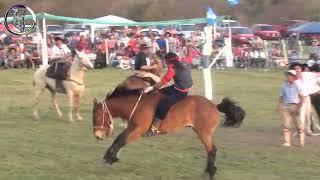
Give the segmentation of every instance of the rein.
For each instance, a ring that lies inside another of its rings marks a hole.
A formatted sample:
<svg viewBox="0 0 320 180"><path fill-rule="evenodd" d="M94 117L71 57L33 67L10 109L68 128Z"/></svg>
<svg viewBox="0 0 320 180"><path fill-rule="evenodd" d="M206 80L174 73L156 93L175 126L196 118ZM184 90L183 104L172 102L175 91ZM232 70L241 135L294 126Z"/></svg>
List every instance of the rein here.
<svg viewBox="0 0 320 180"><path fill-rule="evenodd" d="M144 93L143 91L142 91L133 109L128 120L128 122L130 122L133 115L142 97Z"/></svg>
<svg viewBox="0 0 320 180"><path fill-rule="evenodd" d="M83 83L79 83L79 82L69 78L70 79L66 79L66 81L70 81L76 83L78 85L83 86L84 84Z"/></svg>
<svg viewBox="0 0 320 180"><path fill-rule="evenodd" d="M106 128L104 127L105 117L105 113L109 113L108 114L110 118L111 124L110 126L112 130L113 128L112 126L113 122L113 118L112 114L111 114L106 102L107 101L103 101L102 104L102 120L103 118L101 125L99 126L95 126L94 129L101 128ZM131 112L130 116L128 120L128 122L130 122L135 111L138 106L138 105L141 100L144 93L143 91L142 91L136 103Z"/></svg>

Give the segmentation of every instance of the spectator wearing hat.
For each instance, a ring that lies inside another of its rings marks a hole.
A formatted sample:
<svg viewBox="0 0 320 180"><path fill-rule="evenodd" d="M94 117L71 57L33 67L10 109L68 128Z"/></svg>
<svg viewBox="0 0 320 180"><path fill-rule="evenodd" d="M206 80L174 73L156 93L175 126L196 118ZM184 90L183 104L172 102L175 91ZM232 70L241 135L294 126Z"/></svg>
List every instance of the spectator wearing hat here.
<svg viewBox="0 0 320 180"><path fill-rule="evenodd" d="M138 71L148 71L152 69L153 67L149 65L151 65L150 58L149 60L148 55L150 52L150 47L146 44L141 44L140 47L140 52L136 55L135 60L135 67L134 69Z"/></svg>
<svg viewBox="0 0 320 180"><path fill-rule="evenodd" d="M301 146L303 146L305 141L304 128L303 124L300 120L300 115L299 111L300 111L303 99L303 96L299 87L295 82L297 78L297 72L294 70L288 70L290 71L286 72L287 79L283 85L280 92L279 104L277 109L281 112L283 119L283 131L284 141L283 146L287 146L287 147L291 146L291 127L292 121L295 125L295 127L299 133L300 143Z"/></svg>
<svg viewBox="0 0 320 180"><path fill-rule="evenodd" d="M55 44L52 48L52 53L51 57L52 59L50 60L59 61L71 61L71 52L69 48L63 43L63 39L59 37L56 37L55 40Z"/></svg>
<svg viewBox="0 0 320 180"><path fill-rule="evenodd" d="M152 78L155 82L159 82L161 78L156 75L152 74L153 71L159 67L157 65L152 63L148 56L149 56L150 52L150 47L146 44L141 44L140 47L140 51L135 57L135 62L134 67L135 73L137 76L144 77L148 77Z"/></svg>

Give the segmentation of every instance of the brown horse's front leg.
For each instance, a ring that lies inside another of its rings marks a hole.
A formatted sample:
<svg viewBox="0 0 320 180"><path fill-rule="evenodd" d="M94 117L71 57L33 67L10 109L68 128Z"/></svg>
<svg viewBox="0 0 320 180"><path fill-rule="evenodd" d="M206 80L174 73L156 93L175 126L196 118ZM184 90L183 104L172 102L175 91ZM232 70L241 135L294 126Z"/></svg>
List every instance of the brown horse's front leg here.
<svg viewBox="0 0 320 180"><path fill-rule="evenodd" d="M108 164L113 164L113 163L118 161L119 160L117 156L118 153L121 148L130 143L138 139L145 131L146 130L137 127L133 128L131 127L129 127L123 131L115 140L111 146L107 151L103 159L104 159L104 162Z"/></svg>

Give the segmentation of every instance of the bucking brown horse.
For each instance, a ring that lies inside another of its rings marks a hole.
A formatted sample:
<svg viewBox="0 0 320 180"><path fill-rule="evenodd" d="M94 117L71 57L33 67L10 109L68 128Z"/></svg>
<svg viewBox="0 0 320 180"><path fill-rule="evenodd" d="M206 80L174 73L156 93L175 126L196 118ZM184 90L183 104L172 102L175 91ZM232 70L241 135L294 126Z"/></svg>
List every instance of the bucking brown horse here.
<svg viewBox="0 0 320 180"><path fill-rule="evenodd" d="M102 103L98 103L96 98L94 99L93 116L93 124L95 137L99 140L103 139L104 135L109 136L113 128L113 118L118 117L128 120L128 126L115 140L111 146L107 151L103 159L105 163L110 164L118 161L117 155L120 149L126 145L135 141L144 135L151 125L158 102L165 96L158 91L144 94L142 90L129 90L122 84L117 87L113 92L108 94L106 98ZM225 126L235 127L240 126L245 116L245 112L242 108L238 106L228 98L224 98L220 104L216 105L202 96L190 95L185 98L171 107L165 118L161 122L159 126L159 130L161 134L170 133L185 127L191 127L205 146L207 153L207 164L206 171L212 180L216 172L215 161L217 149L212 137L215 130L219 125L220 117L219 111L225 113L226 117ZM136 81L140 80L137 77ZM141 79L140 82L143 83Z"/></svg>

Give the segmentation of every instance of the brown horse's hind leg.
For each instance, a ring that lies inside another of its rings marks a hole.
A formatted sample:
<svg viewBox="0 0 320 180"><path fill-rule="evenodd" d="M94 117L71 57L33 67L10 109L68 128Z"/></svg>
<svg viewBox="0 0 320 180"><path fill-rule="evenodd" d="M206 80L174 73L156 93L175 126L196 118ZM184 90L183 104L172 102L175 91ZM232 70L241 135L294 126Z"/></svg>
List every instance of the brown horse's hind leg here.
<svg viewBox="0 0 320 180"><path fill-rule="evenodd" d="M217 169L215 165L215 161L217 149L213 142L212 138L211 133L206 132L202 132L203 130L194 129L194 130L198 135L200 139L204 145L207 151L207 164L205 172L206 172L209 174L210 178L210 180L213 180L216 173Z"/></svg>
<svg viewBox="0 0 320 180"><path fill-rule="evenodd" d="M107 151L104 157L104 162L108 164L113 164L113 163L118 161L117 155L120 149L126 145L136 140L146 131L147 127L142 129L137 127L133 128L129 126L129 127L122 132L115 140L111 146Z"/></svg>

